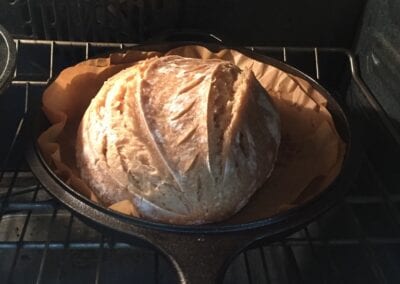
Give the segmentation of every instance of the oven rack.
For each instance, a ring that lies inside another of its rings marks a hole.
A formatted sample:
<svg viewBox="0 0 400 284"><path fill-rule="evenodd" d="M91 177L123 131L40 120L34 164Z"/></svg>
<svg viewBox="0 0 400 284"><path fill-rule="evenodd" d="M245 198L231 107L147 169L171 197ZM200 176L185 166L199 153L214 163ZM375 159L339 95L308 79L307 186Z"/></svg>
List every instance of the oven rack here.
<svg viewBox="0 0 400 284"><path fill-rule="evenodd" d="M23 283L27 282L42 283L123 283L127 282L148 283L170 283L177 280L177 276L171 264L153 249L142 244L128 244L103 235L84 224L55 200L50 197L31 173L24 160L24 145L28 116L32 103L40 99L40 95L50 80L64 68L85 59L107 52L121 50L136 44L73 42L17 39L15 43L18 51L17 66L11 86L0 98L1 119L0 126L6 133L0 157L0 278L9 283ZM378 165L365 149L359 177L353 183L351 193L337 207L293 235L275 243L260 243L240 254L229 267L225 276L224 283L379 283L395 283L400 281L399 263L400 249L400 220L399 209L400 195L386 185L379 173ZM400 141L398 134L380 105L360 77L355 56L348 50L339 48L295 47L271 47L260 46L248 48L289 63L318 80L340 99L349 104L349 110L357 93L381 120L384 127L390 134L387 139L392 139L399 149ZM331 70L340 70L345 76L333 76ZM350 83L350 91L345 90Z"/></svg>

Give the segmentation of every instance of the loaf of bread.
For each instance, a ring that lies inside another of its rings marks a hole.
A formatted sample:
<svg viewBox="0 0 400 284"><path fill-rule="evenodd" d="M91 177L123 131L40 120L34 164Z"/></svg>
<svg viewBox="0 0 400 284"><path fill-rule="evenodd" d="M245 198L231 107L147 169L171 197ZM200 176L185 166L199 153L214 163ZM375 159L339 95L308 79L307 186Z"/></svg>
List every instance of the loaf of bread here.
<svg viewBox="0 0 400 284"><path fill-rule="evenodd" d="M229 217L242 208L260 185L266 181L273 169L280 141L280 131L279 116L266 92L257 80L251 70L241 70L236 66L226 61L214 59L205 60L172 56L165 56L142 61L118 73L106 81L85 112L77 134L76 153L77 164L81 177L92 189L103 204L108 205L124 200L130 200L140 217L154 221L178 224L198 224L220 221Z"/></svg>

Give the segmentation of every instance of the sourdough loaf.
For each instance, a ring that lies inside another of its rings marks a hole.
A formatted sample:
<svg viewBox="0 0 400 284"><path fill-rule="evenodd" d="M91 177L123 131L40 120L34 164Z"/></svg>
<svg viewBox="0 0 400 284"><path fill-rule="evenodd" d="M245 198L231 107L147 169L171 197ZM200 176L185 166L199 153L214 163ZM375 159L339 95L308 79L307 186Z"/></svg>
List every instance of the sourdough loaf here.
<svg viewBox="0 0 400 284"><path fill-rule="evenodd" d="M226 61L215 59L202 60L177 56L166 56L141 61L108 79L90 104L83 117L77 134L76 149L77 165L81 176L106 206L123 200L130 200L141 217L155 221L179 224L199 224L219 221L227 218L242 208L259 186L267 180L274 166L280 141L279 116L266 92L256 79L251 70L241 70L236 66Z"/></svg>

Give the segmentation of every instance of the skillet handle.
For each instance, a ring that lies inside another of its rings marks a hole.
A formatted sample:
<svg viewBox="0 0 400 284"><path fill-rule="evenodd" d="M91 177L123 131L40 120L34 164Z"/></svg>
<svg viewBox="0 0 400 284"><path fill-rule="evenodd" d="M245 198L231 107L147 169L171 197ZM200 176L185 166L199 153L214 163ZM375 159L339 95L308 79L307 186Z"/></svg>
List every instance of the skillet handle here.
<svg viewBox="0 0 400 284"><path fill-rule="evenodd" d="M173 264L178 273L181 284L205 284L222 283L225 272L228 265L233 258L254 241L257 237L250 233L244 234L204 235L178 234L170 234L160 233L150 242L165 254Z"/></svg>
<svg viewBox="0 0 400 284"><path fill-rule="evenodd" d="M220 36L215 35L215 34L197 30L192 30L188 29L186 30L168 30L151 37L145 42L146 44L153 43L165 42L182 41L191 41L204 42L209 43L226 44L226 40L225 40Z"/></svg>

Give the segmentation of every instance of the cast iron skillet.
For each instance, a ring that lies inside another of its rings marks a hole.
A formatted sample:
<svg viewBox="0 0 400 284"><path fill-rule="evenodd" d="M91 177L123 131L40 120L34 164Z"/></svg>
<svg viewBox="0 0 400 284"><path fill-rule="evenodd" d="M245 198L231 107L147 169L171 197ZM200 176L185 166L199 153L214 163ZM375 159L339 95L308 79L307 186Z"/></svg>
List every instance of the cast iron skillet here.
<svg viewBox="0 0 400 284"><path fill-rule="evenodd" d="M315 198L297 207L271 217L239 224L226 224L222 223L205 225L175 225L163 224L123 215L94 203L72 189L56 176L43 159L37 145L37 138L44 130L48 128L49 124L40 108L40 101L36 107L37 111L31 113L31 120L32 124L30 136L27 146L27 159L32 171L43 185L52 195L80 217L86 222L107 234L111 234L127 242L139 239L159 250L171 260L177 270L181 283L210 283L221 282L226 267L230 260L242 250L261 239L271 241L278 239L295 231L313 220L343 198L356 171L358 158L356 152L358 148L354 143L353 130L345 114L339 105L329 93L314 80L296 69L279 61L253 52L247 49L233 48L248 56L279 68L306 80L326 98L328 102L327 107L332 116L339 134L347 145L342 171L330 186ZM223 48L227 48L220 43L182 42L168 42L164 39L163 43L149 43L135 47L135 49L148 50L166 51L179 46L190 44L201 45L213 51L217 51Z"/></svg>

